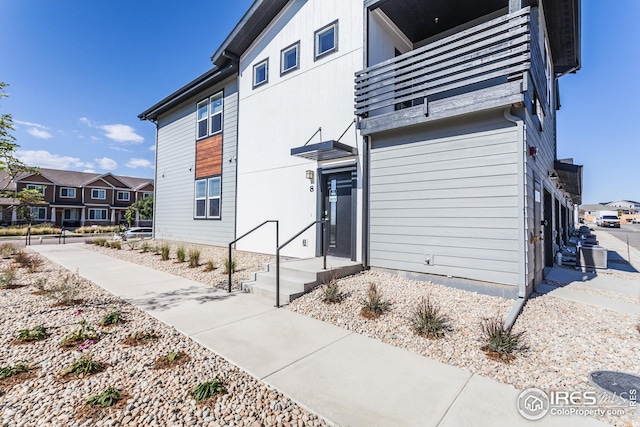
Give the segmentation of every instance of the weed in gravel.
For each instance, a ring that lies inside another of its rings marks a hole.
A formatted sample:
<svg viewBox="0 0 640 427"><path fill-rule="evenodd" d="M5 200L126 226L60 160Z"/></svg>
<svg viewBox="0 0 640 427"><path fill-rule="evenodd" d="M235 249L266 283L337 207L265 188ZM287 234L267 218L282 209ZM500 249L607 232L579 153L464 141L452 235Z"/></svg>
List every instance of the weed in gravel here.
<svg viewBox="0 0 640 427"><path fill-rule="evenodd" d="M505 328L503 319L499 317L484 319L481 323L481 334L484 344L481 348L490 358L500 361L510 361L514 359L516 352L525 352L529 347L523 341L524 331L520 332L513 332L511 327Z"/></svg>
<svg viewBox="0 0 640 427"><path fill-rule="evenodd" d="M77 377L83 375L81 376L85 376L100 372L105 369L105 366L101 363L93 359L93 356L90 354L84 354L63 371L62 376L73 374Z"/></svg>
<svg viewBox="0 0 640 427"><path fill-rule="evenodd" d="M137 250L138 248L139 241L135 240L127 240L126 243L127 247L132 251Z"/></svg>
<svg viewBox="0 0 640 427"><path fill-rule="evenodd" d="M200 261L201 251L198 249L189 249L188 253L189 263L189 267L191 268L195 268L199 266L200 266Z"/></svg>
<svg viewBox="0 0 640 427"><path fill-rule="evenodd" d="M37 290L37 294L43 295L47 293L46 285L48 281L48 277L39 277L34 284Z"/></svg>
<svg viewBox="0 0 640 427"><path fill-rule="evenodd" d="M237 270L237 266L236 261L233 257L230 262L229 259L225 259L224 264L225 268L224 270L224 274L228 274L230 270L232 272L230 273L235 273Z"/></svg>
<svg viewBox="0 0 640 427"><path fill-rule="evenodd" d="M47 332L47 328L41 324L32 329L24 329L19 331L18 340L25 342L40 341L45 339L49 337L49 333Z"/></svg>
<svg viewBox="0 0 640 427"><path fill-rule="evenodd" d="M208 260L205 265L204 271L207 272L211 272L215 270L217 268L215 262L212 260Z"/></svg>
<svg viewBox="0 0 640 427"><path fill-rule="evenodd" d="M179 246L176 251L176 256L179 263L184 263L186 258L186 252L184 247L183 246Z"/></svg>
<svg viewBox="0 0 640 427"><path fill-rule="evenodd" d="M29 361L20 361L13 366L0 367L0 379L5 379L10 377L24 372L28 372L30 368L29 365Z"/></svg>
<svg viewBox="0 0 640 427"><path fill-rule="evenodd" d="M411 321L412 327L415 333L419 335L430 339L443 337L445 333L452 330L451 323L451 319L447 316L441 313L441 309L430 301L429 297L423 299L415 308L412 314Z"/></svg>
<svg viewBox="0 0 640 427"><path fill-rule="evenodd" d="M171 247L169 243L163 243L160 248L161 254L161 258L164 262L165 261L169 260L170 255Z"/></svg>
<svg viewBox="0 0 640 427"><path fill-rule="evenodd" d="M342 293L338 284L338 280L332 275L325 283L322 289L322 302L329 304L336 303L340 303L344 298L344 294Z"/></svg>
<svg viewBox="0 0 640 427"><path fill-rule="evenodd" d="M124 345L133 346L137 346L145 344L149 342L157 340L159 337L158 333L153 329L148 329L143 331L137 331L127 338L122 342Z"/></svg>
<svg viewBox="0 0 640 427"><path fill-rule="evenodd" d="M105 246L107 242L107 240L103 238L96 238L98 239L94 239L93 243L98 246Z"/></svg>
<svg viewBox="0 0 640 427"><path fill-rule="evenodd" d="M226 388L223 382L216 377L215 377L210 381L202 383L195 387L192 391L192 396L199 402L206 399L211 397L217 394L222 394L226 393Z"/></svg>
<svg viewBox="0 0 640 427"><path fill-rule="evenodd" d="M99 323L100 326L108 326L117 324L122 322L123 321L122 316L120 312L112 309L112 310L101 319Z"/></svg>
<svg viewBox="0 0 640 427"><path fill-rule="evenodd" d="M46 291L46 296L56 301L56 305L67 306L72 306L81 301L77 299L79 292L79 287L81 280L79 275L77 272L74 274L67 274L61 277L60 282L47 290Z"/></svg>
<svg viewBox="0 0 640 427"><path fill-rule="evenodd" d="M112 249L120 250L122 249L122 245L120 241L112 241L109 243L109 247Z"/></svg>
<svg viewBox="0 0 640 427"><path fill-rule="evenodd" d="M114 405L119 401L121 396L120 391L112 387L108 387L99 395L90 396L87 400L88 405L96 406L109 407Z"/></svg>
<svg viewBox="0 0 640 427"><path fill-rule="evenodd" d="M147 242L143 242L141 246L141 251L142 253L146 253L150 251L151 249L151 247Z"/></svg>
<svg viewBox="0 0 640 427"><path fill-rule="evenodd" d="M22 250L18 250L14 255L13 257L14 261L20 265L22 267L23 267L27 266L30 260L31 256Z"/></svg>
<svg viewBox="0 0 640 427"><path fill-rule="evenodd" d="M0 245L0 255L3 259L7 259L11 258L19 251L18 247L14 244L9 242L5 242Z"/></svg>
<svg viewBox="0 0 640 427"><path fill-rule="evenodd" d="M366 318L370 319L379 317L382 314L389 309L389 302L384 300L382 294L374 283L370 283L369 288L367 292L366 297L361 300L361 303L363 306L361 310L361 315Z"/></svg>
<svg viewBox="0 0 640 427"><path fill-rule="evenodd" d="M0 288L12 288L16 286L15 282L17 278L17 270L15 266L12 265L5 269L0 272Z"/></svg>
<svg viewBox="0 0 640 427"><path fill-rule="evenodd" d="M88 323L84 318L78 323L79 327L71 333L66 336L59 345L64 348L68 348L75 347L84 343L89 340L97 341L99 339L99 335L96 331L92 324Z"/></svg>

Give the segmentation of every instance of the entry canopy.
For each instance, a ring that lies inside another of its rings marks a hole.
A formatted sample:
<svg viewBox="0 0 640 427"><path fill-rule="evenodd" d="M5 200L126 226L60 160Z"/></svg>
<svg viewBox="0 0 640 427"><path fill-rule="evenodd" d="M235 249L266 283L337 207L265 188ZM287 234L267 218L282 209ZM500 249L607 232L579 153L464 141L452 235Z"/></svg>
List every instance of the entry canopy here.
<svg viewBox="0 0 640 427"><path fill-rule="evenodd" d="M358 154L357 148L344 144L334 140L330 140L310 145L307 145L291 149L291 155L315 161L328 160L354 156Z"/></svg>
<svg viewBox="0 0 640 427"><path fill-rule="evenodd" d="M554 168L558 176L559 183L569 195L574 204L582 204L582 165L574 165L574 164L561 161L554 161Z"/></svg>

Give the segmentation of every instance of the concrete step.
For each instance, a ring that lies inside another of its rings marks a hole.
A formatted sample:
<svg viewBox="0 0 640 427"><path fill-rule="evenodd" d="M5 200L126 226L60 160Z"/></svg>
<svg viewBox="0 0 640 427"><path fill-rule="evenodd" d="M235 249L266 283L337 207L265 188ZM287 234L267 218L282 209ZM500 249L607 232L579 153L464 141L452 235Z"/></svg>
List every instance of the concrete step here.
<svg viewBox="0 0 640 427"><path fill-rule="evenodd" d="M317 286L333 278L339 278L355 274L362 271L362 265L348 260L330 257L327 261L327 270L323 269L324 264L322 258L289 261L280 263L280 304L287 304L303 294L309 292ZM275 302L276 274L275 262L264 266L265 270L253 274L253 280L242 281L242 289Z"/></svg>

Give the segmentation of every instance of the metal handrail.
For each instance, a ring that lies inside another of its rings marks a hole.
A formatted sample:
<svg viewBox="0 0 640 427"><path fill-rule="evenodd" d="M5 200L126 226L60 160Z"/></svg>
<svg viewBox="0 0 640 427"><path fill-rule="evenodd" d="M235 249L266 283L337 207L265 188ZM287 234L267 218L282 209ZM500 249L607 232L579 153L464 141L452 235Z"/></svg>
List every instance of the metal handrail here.
<svg viewBox="0 0 640 427"><path fill-rule="evenodd" d="M279 220L267 220L262 223L233 241L229 243L228 248L228 293L231 293L232 283L232 269L231 265L232 257L232 245L248 235L252 233L261 227L268 223L274 222L276 225L276 248L278 248L279 240Z"/></svg>
<svg viewBox="0 0 640 427"><path fill-rule="evenodd" d="M58 245L59 243L60 245L62 240L63 244L66 244L66 235L64 226L62 226L61 231L59 237Z"/></svg>
<svg viewBox="0 0 640 427"><path fill-rule="evenodd" d="M323 230L322 234L324 242L323 243L323 269L326 270L326 266L327 248L328 244L327 235L328 227L325 226L330 222L326 219L322 219L313 222L307 226L295 235L282 245L277 247L276 254L276 303L275 307L280 308L280 303L279 299L280 297L279 293L280 287L280 250L282 249L306 231L313 226L319 223L323 224Z"/></svg>

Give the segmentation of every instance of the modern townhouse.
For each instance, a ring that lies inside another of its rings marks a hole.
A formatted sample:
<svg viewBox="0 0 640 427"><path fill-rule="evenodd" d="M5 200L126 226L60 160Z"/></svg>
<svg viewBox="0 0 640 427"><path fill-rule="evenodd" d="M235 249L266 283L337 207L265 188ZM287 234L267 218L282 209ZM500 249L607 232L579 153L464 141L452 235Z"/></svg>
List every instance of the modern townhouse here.
<svg viewBox="0 0 640 427"><path fill-rule="evenodd" d="M575 220L574 207L581 203L582 167L556 157L556 111L559 107L559 78L580 69L580 0L455 0L427 2L415 0L256 0L212 57L213 68L139 115L157 126L155 235L159 238L223 246L266 220L279 220L281 242L322 218L329 221L329 237L324 239L319 228L310 227L282 251L284 255L301 258L317 257L324 252L373 267L420 274L451 276L504 285L507 294L525 298L543 278L545 266L553 265L555 252L567 239ZM273 230L265 226L237 244L237 249L266 253L275 252Z"/></svg>
<svg viewBox="0 0 640 427"><path fill-rule="evenodd" d="M40 168L37 174L26 173L19 175L8 188L20 192L23 188L40 190L43 195L43 205L33 208L35 223L51 223L56 226L77 227L87 225L116 225L126 222L124 215L127 208L136 201L154 194L154 180L148 179L114 175L110 173L102 174ZM11 199L5 199L3 203L2 224L18 224L22 222ZM152 220L137 218L137 225L150 225Z"/></svg>

